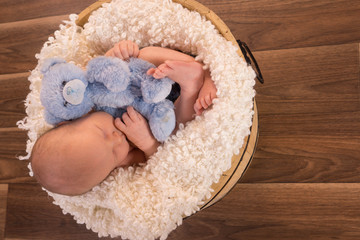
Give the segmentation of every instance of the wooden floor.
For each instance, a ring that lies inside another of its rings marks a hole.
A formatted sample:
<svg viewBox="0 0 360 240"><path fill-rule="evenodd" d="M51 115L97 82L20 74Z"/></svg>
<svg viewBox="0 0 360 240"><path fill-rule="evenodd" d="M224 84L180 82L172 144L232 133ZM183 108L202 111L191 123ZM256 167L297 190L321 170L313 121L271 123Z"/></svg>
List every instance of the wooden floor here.
<svg viewBox="0 0 360 240"><path fill-rule="evenodd" d="M218 14L230 28L237 39L247 42L257 59L265 79L265 85L256 84L260 134L257 150L249 169L230 194L217 204L185 220L183 225L170 234L169 239L200 239L204 240L241 239L360 239L360 82L359 78L360 0L255 0L251 1L241 0L224 1L218 0L199 0ZM61 210L52 204L50 199L28 175L27 162L18 161L16 157L25 153L26 133L16 128L16 122L25 116L23 101L28 93L27 77L36 64L35 56L47 38L70 13L78 13L94 0L2 0L0 11L0 239L97 239L97 235L76 224L69 215L62 215Z"/></svg>

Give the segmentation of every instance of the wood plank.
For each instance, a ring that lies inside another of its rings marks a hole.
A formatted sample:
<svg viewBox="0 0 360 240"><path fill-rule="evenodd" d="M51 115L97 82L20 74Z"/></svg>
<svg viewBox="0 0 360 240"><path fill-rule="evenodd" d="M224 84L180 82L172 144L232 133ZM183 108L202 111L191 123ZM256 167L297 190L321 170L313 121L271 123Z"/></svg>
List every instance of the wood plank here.
<svg viewBox="0 0 360 240"><path fill-rule="evenodd" d="M0 184L0 239L3 239L4 237L5 226L6 214L7 196L8 189L8 185L6 184Z"/></svg>
<svg viewBox="0 0 360 240"><path fill-rule="evenodd" d="M28 173L29 171L27 167L29 161L21 161L17 159L18 156L22 156L26 155L25 148L26 150L26 141L27 139L26 132L15 128L15 129L0 128L0 183L28 182L34 182L33 178L30 177Z"/></svg>
<svg viewBox="0 0 360 240"><path fill-rule="evenodd" d="M34 55L40 51L43 45L50 35L60 28L59 27L63 20L69 19L67 15L63 15L59 16L56 16L40 18L29 20L7 23L0 23L0 74L19 73L25 72L34 69L37 63Z"/></svg>
<svg viewBox="0 0 360 240"><path fill-rule="evenodd" d="M168 240L183 239L300 239L358 239L360 235L360 227L358 223L358 217L360 213L360 201L358 197L360 193L360 184L237 184L233 191L221 201L215 205L198 213L187 219L169 236ZM77 225L69 215L62 215L61 210L56 206L51 204L51 200L47 196L36 184L10 184L9 188L5 239L70 239L97 239L97 236L82 225Z"/></svg>
<svg viewBox="0 0 360 240"><path fill-rule="evenodd" d="M296 136L292 137L288 136L260 136L254 158L251 163L249 168L245 174L239 181L243 183L296 183L300 182L315 183L351 183L360 182L360 177L358 171L360 167L360 136L354 137L336 137L320 136L304 137Z"/></svg>
<svg viewBox="0 0 360 240"><path fill-rule="evenodd" d="M360 3L356 5L356 1L332 1L328 0L300 2L293 0L282 1L278 0L267 1L263 0L255 1L236 1L222 2L214 0L203 2L207 6L217 12L234 32L235 37L245 40L255 50L274 49L329 44L344 43L358 41L360 37L359 27L360 23L358 16ZM61 16L52 16L9 23L0 23L0 36L2 36L0 43L0 74L22 72L33 69L36 64L34 56L41 48L47 37L57 30L61 20L68 19L67 15ZM46 3L40 3L32 1L23 5L35 9L38 5L41 9L47 7ZM69 4L65 0L58 3L65 3L64 11L69 13L73 11Z"/></svg>
<svg viewBox="0 0 360 240"><path fill-rule="evenodd" d="M0 23L27 20L36 18L40 18L59 15L67 15L73 13L79 13L89 5L93 3L96 0L80 0L76 1L70 0L60 0L62 1L54 0L43 1L35 0L2 0L2 5L7 7L2 7L0 10Z"/></svg>
<svg viewBox="0 0 360 240"><path fill-rule="evenodd" d="M98 238L97 234L86 229L85 225L80 225L76 223L70 215L63 215L61 210L59 207L52 204L52 199L48 197L47 193L42 190L38 184L10 184L9 186L7 210L6 222L5 239L26 239L41 240L46 239L50 240L77 239L85 239L89 240ZM109 238L101 238L104 239L111 239Z"/></svg>
<svg viewBox="0 0 360 240"><path fill-rule="evenodd" d="M257 0L253 1L237 0L228 1L216 0L198 0L203 4L215 12L228 26L236 38L248 43L252 50L267 50L303 47L325 45L329 45L358 42L360 38L360 1L358 0L340 0L336 1L328 0L309 1L289 0Z"/></svg>
<svg viewBox="0 0 360 240"><path fill-rule="evenodd" d="M342 45L259 52L255 53L265 78L265 85L256 85L259 117L259 143L252 163L248 171L241 181L249 183L260 182L359 182L360 178L357 172L358 162L360 158L360 116L359 47L358 43Z"/></svg>
<svg viewBox="0 0 360 240"><path fill-rule="evenodd" d="M281 113L286 114L302 114L321 113L321 114L354 112L359 111L360 107L359 74L359 45L355 43L351 44L282 50L257 52L254 53L266 82L264 85L257 85L256 87L259 110L263 115L277 114Z"/></svg>
<svg viewBox="0 0 360 240"><path fill-rule="evenodd" d="M10 74L0 75L0 128L16 127L16 122L22 119L26 116L25 111L24 101L26 97L29 92L29 82L27 79L30 73L26 72L27 73Z"/></svg>
<svg viewBox="0 0 360 240"><path fill-rule="evenodd" d="M237 184L233 191L219 203L214 206L204 210L185 220L183 225L170 234L168 240L190 239L194 240L237 239L255 240L262 239L278 240L285 239L294 240L315 239L319 240L326 239L360 239L360 231L359 219L360 211L360 184Z"/></svg>

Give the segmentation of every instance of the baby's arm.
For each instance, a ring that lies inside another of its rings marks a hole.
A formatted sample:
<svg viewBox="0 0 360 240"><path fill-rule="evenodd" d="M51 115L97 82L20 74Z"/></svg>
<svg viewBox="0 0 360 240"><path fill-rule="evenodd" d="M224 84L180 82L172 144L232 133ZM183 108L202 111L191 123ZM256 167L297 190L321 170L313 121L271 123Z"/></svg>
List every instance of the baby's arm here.
<svg viewBox="0 0 360 240"><path fill-rule="evenodd" d="M164 63L166 60L187 61L185 62L194 61L196 60L192 57L188 55L172 49L159 47L149 46L151 47L146 47L140 50L139 53L138 58L145 60L157 66Z"/></svg>
<svg viewBox="0 0 360 240"><path fill-rule="evenodd" d="M105 56L116 57L120 58L124 60L128 59L130 57L137 57L158 66L163 63L167 60L186 61L196 61L193 57L175 50L159 47L149 46L151 47L146 47L140 50L137 44L133 42L128 40L124 40L114 45L114 47L109 50L105 53Z"/></svg>
<svg viewBox="0 0 360 240"><path fill-rule="evenodd" d="M160 144L154 137L151 132L148 124L145 118L132 107L128 107L127 112L123 114L122 119L123 123L119 117L115 121L115 126L121 131L125 134L129 141L130 141L139 149L144 152L146 159L147 159L156 152Z"/></svg>

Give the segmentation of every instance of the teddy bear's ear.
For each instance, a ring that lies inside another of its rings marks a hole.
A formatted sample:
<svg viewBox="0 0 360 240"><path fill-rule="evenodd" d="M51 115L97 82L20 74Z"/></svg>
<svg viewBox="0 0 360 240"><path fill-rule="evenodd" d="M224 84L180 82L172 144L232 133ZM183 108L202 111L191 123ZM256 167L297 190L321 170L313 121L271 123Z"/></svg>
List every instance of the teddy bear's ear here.
<svg viewBox="0 0 360 240"><path fill-rule="evenodd" d="M46 59L43 63L41 67L41 73L45 74L45 73L49 71L50 68L56 64L61 63L66 63L66 61L64 59L60 58L49 58L47 59Z"/></svg>
<svg viewBox="0 0 360 240"><path fill-rule="evenodd" d="M65 120L65 119L60 118L54 115L48 111L46 110L44 110L44 118L46 122L52 125L55 125Z"/></svg>

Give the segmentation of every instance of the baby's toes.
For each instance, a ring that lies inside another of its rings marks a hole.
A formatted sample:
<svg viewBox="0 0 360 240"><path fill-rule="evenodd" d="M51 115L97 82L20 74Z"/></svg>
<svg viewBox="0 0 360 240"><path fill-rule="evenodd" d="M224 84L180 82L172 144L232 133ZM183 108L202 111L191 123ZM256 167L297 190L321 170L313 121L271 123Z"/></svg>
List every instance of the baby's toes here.
<svg viewBox="0 0 360 240"><path fill-rule="evenodd" d="M215 88L212 92L211 90L210 97L211 95L211 100L215 99L216 97L217 99L217 91Z"/></svg>
<svg viewBox="0 0 360 240"><path fill-rule="evenodd" d="M200 99L197 99L194 105L194 108L196 115L200 115L202 112L203 108L200 102Z"/></svg>
<svg viewBox="0 0 360 240"><path fill-rule="evenodd" d="M156 69L155 68L151 68L147 71L147 75L153 75L154 74Z"/></svg>
<svg viewBox="0 0 360 240"><path fill-rule="evenodd" d="M159 68L164 75L164 77L171 75L173 73L173 69L171 68L166 64L163 64L159 66Z"/></svg>
<svg viewBox="0 0 360 240"><path fill-rule="evenodd" d="M206 97L204 97L200 99L201 106L205 109L207 109L209 106L206 101L205 98Z"/></svg>
<svg viewBox="0 0 360 240"><path fill-rule="evenodd" d="M154 78L159 79L166 77L165 76L165 75L161 70L157 68L154 73L153 76Z"/></svg>
<svg viewBox="0 0 360 240"><path fill-rule="evenodd" d="M213 103L212 102L211 94L209 94L205 96L205 101L208 106L209 106Z"/></svg>
<svg viewBox="0 0 360 240"><path fill-rule="evenodd" d="M168 66L164 63L162 64L160 64L157 68L162 71Z"/></svg>

